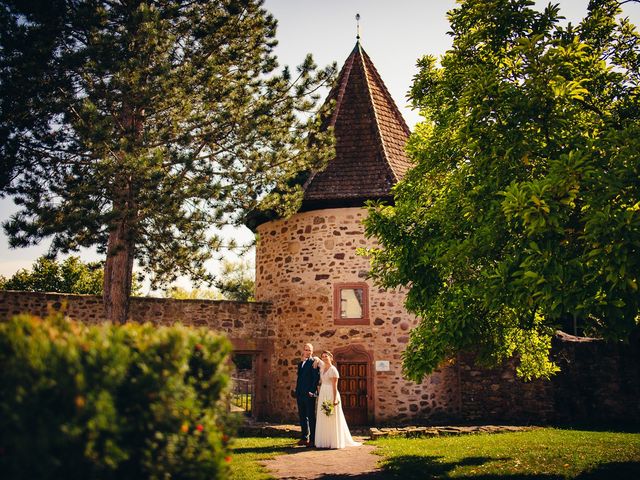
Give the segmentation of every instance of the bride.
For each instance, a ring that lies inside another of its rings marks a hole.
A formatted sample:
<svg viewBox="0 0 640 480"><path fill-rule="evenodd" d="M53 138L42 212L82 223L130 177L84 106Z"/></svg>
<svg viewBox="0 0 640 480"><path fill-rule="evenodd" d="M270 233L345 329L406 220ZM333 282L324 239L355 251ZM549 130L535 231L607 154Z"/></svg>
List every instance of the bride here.
<svg viewBox="0 0 640 480"><path fill-rule="evenodd" d="M321 378L321 385L318 397L317 404L315 439L315 447L323 448L339 449L352 446L360 446L361 444L353 440L344 416L337 386L339 377L338 371L333 364L333 355L328 351L323 351L321 357L314 357L314 367L320 366Z"/></svg>

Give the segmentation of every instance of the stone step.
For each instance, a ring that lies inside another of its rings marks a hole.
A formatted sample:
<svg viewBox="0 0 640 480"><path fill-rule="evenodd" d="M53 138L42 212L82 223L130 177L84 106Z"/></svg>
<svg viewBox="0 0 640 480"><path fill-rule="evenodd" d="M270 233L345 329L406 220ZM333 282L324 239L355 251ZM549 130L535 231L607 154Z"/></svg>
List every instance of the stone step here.
<svg viewBox="0 0 640 480"><path fill-rule="evenodd" d="M480 425L476 426L416 426L378 427L357 426L350 429L351 435L371 439L399 436L408 437L424 437L446 435L458 435L488 433L498 433L524 431L540 428L535 426L491 425ZM286 437L299 438L301 430L298 425L248 421L239 428L238 432L239 436L276 437Z"/></svg>

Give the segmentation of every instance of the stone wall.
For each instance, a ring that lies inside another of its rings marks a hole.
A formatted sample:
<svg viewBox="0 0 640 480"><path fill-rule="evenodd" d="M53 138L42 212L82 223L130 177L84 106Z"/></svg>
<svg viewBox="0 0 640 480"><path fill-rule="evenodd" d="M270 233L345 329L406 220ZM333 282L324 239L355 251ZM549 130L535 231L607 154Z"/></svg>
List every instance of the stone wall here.
<svg viewBox="0 0 640 480"><path fill-rule="evenodd" d="M562 371L552 379L554 410L554 420L558 422L577 423L598 423L605 424L616 423L640 425L640 339L637 335L633 337L630 343L612 342L586 338L575 337L561 333L554 338L553 355Z"/></svg>
<svg viewBox="0 0 640 480"><path fill-rule="evenodd" d="M373 242L365 238L362 223L367 211L361 208L338 208L299 213L288 219L268 222L258 227L259 239L256 251L256 299L273 303L276 332L271 370L274 374L271 386L272 411L282 420L293 421L297 414L295 401L288 393L295 386L296 366L306 342L311 342L317 352L327 349L345 356L359 350L368 364L369 380L368 416L371 423L410 422L417 418L448 417L459 407L455 370L447 368L427 378L419 386L404 379L401 372L401 354L409 339L409 331L417 322L416 318L406 312L403 305L405 296L401 290L389 291L378 288L366 277L370 267L368 258L358 255L356 249L374 246ZM369 308L369 323L360 325L342 325L334 320L334 287L344 283L364 283L368 286ZM375 371L378 360L388 361L388 371Z"/></svg>
<svg viewBox="0 0 640 480"><path fill-rule="evenodd" d="M461 355L459 359L461 420L467 422L507 422L525 424L557 423L564 424L640 424L640 341L636 338L629 343L611 342L596 339L572 336L559 331L553 340L552 357L561 369L550 381L538 380L531 382L524 382L516 378L514 360L500 368L486 369L476 365L471 355Z"/></svg>
<svg viewBox="0 0 640 480"><path fill-rule="evenodd" d="M295 301L279 303L279 309L266 302L247 303L223 301L132 298L130 319L162 325L180 322L187 325L204 326L227 334L237 351L253 355L256 380L254 414L260 419L295 421L296 408L288 394L295 381L295 368L303 342L312 341L320 349L329 348L347 354L351 346L358 345L371 354L369 361L372 384L372 424L384 425L464 422L468 423L505 422L522 424L559 423L605 423L640 424L640 341L637 337L629 344L613 343L558 334L554 340L552 355L562 370L550 381L523 382L515 378L513 361L501 368L487 369L479 367L470 355L461 355L454 364L435 372L418 385L402 379L400 369L402 344L393 343L405 331L397 324L410 319L394 311L391 321L367 326L335 327L324 315L332 302L325 298L325 305L311 304L320 294L309 287L310 295L300 291ZM94 296L0 291L0 321L23 312L44 316L50 308L57 310L66 304L66 312L72 318L92 325L105 321L101 298ZM375 359L390 360L389 371L374 371ZM374 304L384 301L372 298ZM370 294L375 297L380 293L376 291Z"/></svg>
<svg viewBox="0 0 640 480"><path fill-rule="evenodd" d="M554 419L552 386L550 382L540 380L525 382L516 377L515 368L515 362L511 361L502 367L488 369L477 365L472 354L466 354L458 356L458 366L460 378L460 420L467 423L494 422L504 423L533 424L547 423Z"/></svg>
<svg viewBox="0 0 640 480"><path fill-rule="evenodd" d="M146 297L131 297L128 321L143 323L148 322L158 325L170 325L178 322L188 326L205 327L227 334L231 338L245 339L268 338L273 332L273 327L269 323L271 305L263 302L246 302L199 300L182 300ZM78 295L32 292L0 291L0 320L6 319L14 315L25 312L40 316L46 316L49 309L60 310L65 304L65 314L74 320L89 324L97 324L106 321L101 297L92 295Z"/></svg>
<svg viewBox="0 0 640 480"><path fill-rule="evenodd" d="M267 303L200 300L182 300L142 297L132 297L130 304L129 321L148 322L158 325L170 325L176 323L197 327L206 327L215 331L225 333L233 345L235 351L251 354L254 358L256 382L253 412L258 418L267 416L270 410L268 396L269 360L273 354L273 343L270 339L274 334L274 328L271 324L271 305ZM75 320L89 324L97 324L106 321L101 297L89 295L71 295L51 293L0 291L0 322L14 315L26 312L45 317L50 309L59 310L64 306L66 315Z"/></svg>

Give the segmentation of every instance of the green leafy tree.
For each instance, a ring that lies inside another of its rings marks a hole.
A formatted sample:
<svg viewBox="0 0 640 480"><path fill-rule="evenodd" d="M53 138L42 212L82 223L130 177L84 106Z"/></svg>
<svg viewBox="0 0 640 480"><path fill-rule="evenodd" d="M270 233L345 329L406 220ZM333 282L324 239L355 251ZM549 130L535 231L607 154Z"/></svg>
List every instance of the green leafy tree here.
<svg viewBox="0 0 640 480"><path fill-rule="evenodd" d="M185 300L203 299L208 300L222 300L223 298L222 294L218 291L214 289L203 289L195 288L190 290L180 287L173 286L167 292L167 297L176 299Z"/></svg>
<svg viewBox="0 0 640 480"><path fill-rule="evenodd" d="M215 283L215 289L196 289L187 290L181 287L173 287L168 290L167 294L170 298L181 299L198 299L219 300L250 301L254 301L255 281L251 263L245 260L241 260L237 262L227 260L223 260L221 271Z"/></svg>
<svg viewBox="0 0 640 480"><path fill-rule="evenodd" d="M0 279L0 288L6 290L34 291L101 295L103 283L103 267L101 262L82 263L78 257L72 256L60 263L43 256L37 259L32 266L31 270L21 269L8 279Z"/></svg>
<svg viewBox="0 0 640 480"><path fill-rule="evenodd" d="M71 0L30 1L4 0L0 2L0 158L2 192L12 196L20 209L4 226L13 247L32 245L52 236L51 254L93 246L106 255L103 295L108 318L119 323L126 321L134 259L156 288L186 274L197 281L211 280L203 264L221 244L219 236L209 234L212 228L240 221L241 213L255 208L258 203L284 213L293 209L300 198L300 187L289 187L298 171L320 167L331 154L331 133L320 133L316 90L332 79L336 66L318 71L309 55L294 75L286 68L280 72L274 55L276 20L262 8L262 0L83 1Z"/></svg>
<svg viewBox="0 0 640 480"><path fill-rule="evenodd" d="M550 5L540 13L527 0L465 0L449 14L454 45L437 64L433 57L421 58L410 96L425 118L410 138L408 150L417 165L396 188L395 206L372 205L365 230L380 241L380 249L372 250L373 276L386 287L407 286L407 307L421 318L404 355L404 373L417 381L460 350L472 350L488 365L514 356L519 358L518 374L526 379L551 376L558 369L549 359L550 340L556 329L614 339L627 339L639 323L638 275L640 271L640 106L638 101L640 73L640 40L634 26L619 16L620 6L613 0L591 0L586 18L577 25L562 26L559 6Z"/></svg>
<svg viewBox="0 0 640 480"><path fill-rule="evenodd" d="M31 291L97 295L101 295L103 290L104 276L103 262L93 262L83 263L78 256L71 256L61 262L43 256L36 260L30 270L21 269L8 279L0 277L0 289L5 290ZM139 282L134 277L132 288L132 295L139 295L141 288Z"/></svg>

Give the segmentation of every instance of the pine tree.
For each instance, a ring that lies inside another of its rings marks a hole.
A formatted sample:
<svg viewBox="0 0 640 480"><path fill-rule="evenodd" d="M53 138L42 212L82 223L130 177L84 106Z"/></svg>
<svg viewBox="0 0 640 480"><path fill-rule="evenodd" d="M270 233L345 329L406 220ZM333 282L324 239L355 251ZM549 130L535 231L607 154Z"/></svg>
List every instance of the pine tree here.
<svg viewBox="0 0 640 480"><path fill-rule="evenodd" d="M0 2L0 159L2 192L13 197L20 209L4 226L13 247L28 246L52 236L51 255L93 245L105 256L104 302L108 317L117 323L126 321L134 259L151 278L153 287L169 283L183 273L197 280L209 279L203 264L222 242L211 230L241 220L243 212L253 209L258 203L288 211L300 196L291 181L299 171L321 166L332 152L330 135L319 132L316 90L331 80L336 66L318 70L309 55L294 76L285 68L280 72L274 55L276 20L263 9L261 0L45 0Z"/></svg>

